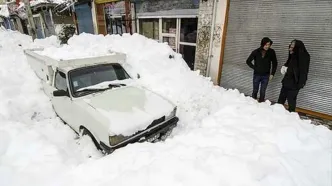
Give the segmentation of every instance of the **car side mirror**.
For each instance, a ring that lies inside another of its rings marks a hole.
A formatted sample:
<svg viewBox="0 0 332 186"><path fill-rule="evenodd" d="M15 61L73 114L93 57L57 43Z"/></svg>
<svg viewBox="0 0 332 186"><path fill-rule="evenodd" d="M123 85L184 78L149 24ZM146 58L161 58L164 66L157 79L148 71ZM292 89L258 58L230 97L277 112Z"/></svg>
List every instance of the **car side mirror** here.
<svg viewBox="0 0 332 186"><path fill-rule="evenodd" d="M140 79L140 74L137 74L137 79Z"/></svg>
<svg viewBox="0 0 332 186"><path fill-rule="evenodd" d="M68 92L64 90L57 90L53 91L53 96L56 97L60 97L69 96Z"/></svg>

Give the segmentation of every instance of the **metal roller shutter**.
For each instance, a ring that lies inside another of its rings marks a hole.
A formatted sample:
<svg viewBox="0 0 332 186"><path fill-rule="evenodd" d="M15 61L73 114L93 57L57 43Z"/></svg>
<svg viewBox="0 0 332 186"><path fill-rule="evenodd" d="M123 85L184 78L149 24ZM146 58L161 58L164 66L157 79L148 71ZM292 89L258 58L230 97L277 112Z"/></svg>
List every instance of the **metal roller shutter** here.
<svg viewBox="0 0 332 186"><path fill-rule="evenodd" d="M269 84L266 97L272 101L277 101L281 86L282 75L280 73L281 66L285 63L288 56L288 46L291 40L296 39L302 40L311 56L311 60L308 79L306 87L300 91L298 98L298 107L305 109L330 115L332 115L332 0L230 0L230 6L224 59L220 85L226 88L235 88L247 95L251 95L253 71L247 66L245 62L251 51L259 47L261 39L265 36L270 37L274 42L272 47L276 52L278 60L278 68L275 77Z"/></svg>
<svg viewBox="0 0 332 186"><path fill-rule="evenodd" d="M89 33L93 34L94 32L92 17L91 8L88 3L83 3L85 4L80 4L75 6L75 10L77 18L78 25L78 29L79 33L84 33L82 32Z"/></svg>

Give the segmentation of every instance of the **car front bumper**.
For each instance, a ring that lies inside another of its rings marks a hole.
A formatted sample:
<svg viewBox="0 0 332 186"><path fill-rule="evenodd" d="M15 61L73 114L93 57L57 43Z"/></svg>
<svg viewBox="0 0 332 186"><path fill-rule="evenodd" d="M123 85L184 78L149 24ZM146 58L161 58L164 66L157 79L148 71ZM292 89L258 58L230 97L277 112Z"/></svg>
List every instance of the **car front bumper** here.
<svg viewBox="0 0 332 186"><path fill-rule="evenodd" d="M155 136L156 135L160 134L161 135L165 134L169 131L173 129L177 124L179 120L178 117L174 117L174 118L156 125L152 127L138 133L125 140L114 146L109 146L102 142L100 142L100 144L102 148L107 154L111 153L115 150L119 148L123 147L131 143L142 142L149 141L150 138Z"/></svg>

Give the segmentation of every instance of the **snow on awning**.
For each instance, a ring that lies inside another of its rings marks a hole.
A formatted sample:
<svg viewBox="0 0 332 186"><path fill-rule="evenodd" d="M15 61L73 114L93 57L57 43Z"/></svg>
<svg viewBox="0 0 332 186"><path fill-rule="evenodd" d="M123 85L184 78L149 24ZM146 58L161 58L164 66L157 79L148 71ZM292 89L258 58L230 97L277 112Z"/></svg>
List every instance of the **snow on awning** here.
<svg viewBox="0 0 332 186"><path fill-rule="evenodd" d="M168 10L152 12L147 12L137 13L137 17L140 18L179 18L194 17L198 17L198 9L174 9L172 10Z"/></svg>
<svg viewBox="0 0 332 186"><path fill-rule="evenodd" d="M36 6L40 4L53 4L51 5L57 4L61 4L68 1L64 0L31 0L30 2L30 6L32 7Z"/></svg>
<svg viewBox="0 0 332 186"><path fill-rule="evenodd" d="M8 6L6 5L0 5L0 16L7 17L9 17L10 14L9 13Z"/></svg>

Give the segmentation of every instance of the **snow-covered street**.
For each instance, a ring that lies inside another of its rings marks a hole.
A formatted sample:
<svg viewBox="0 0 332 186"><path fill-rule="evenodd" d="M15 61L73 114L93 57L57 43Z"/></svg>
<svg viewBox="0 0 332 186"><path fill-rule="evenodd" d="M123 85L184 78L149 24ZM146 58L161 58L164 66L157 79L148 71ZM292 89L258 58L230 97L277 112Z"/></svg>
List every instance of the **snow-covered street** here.
<svg viewBox="0 0 332 186"><path fill-rule="evenodd" d="M309 120L301 120L297 114L288 112L280 105L272 105L268 102L259 103L235 90L226 90L212 84L208 78L199 75L199 72L191 71L180 55L175 53L167 44L159 43L136 34L123 36L111 35L107 36L84 34L71 38L68 45L60 46L55 36L32 43L30 37L16 32L0 30L0 186L104 186L108 185L167 186L218 186L332 186L332 132L324 126L313 126ZM45 47L44 55L59 59L105 55L111 51L126 53L129 73L138 73L142 76L137 83L168 98L178 106L179 125L165 142L155 143L138 143L129 145L106 156L102 155L88 138L79 139L73 130L57 118L47 97L41 89L40 81L31 69L23 53L23 49ZM174 54L174 58L168 57Z"/></svg>

